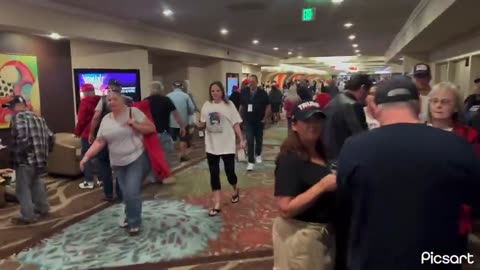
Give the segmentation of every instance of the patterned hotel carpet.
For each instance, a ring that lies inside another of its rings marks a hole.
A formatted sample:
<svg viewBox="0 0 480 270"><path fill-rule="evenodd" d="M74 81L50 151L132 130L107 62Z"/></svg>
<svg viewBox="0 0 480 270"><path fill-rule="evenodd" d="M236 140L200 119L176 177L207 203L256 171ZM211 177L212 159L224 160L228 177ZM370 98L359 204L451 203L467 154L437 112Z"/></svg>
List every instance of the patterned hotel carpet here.
<svg viewBox="0 0 480 270"><path fill-rule="evenodd" d="M38 257L46 251L48 260L42 260L40 264L45 264L42 269L87 269L85 261L92 261L88 267L98 267L147 262L154 262L179 258L228 254L251 250L258 251L271 249L270 222L273 212L271 185L273 180L273 161L279 149L278 142L264 148L264 164L257 167L256 172L246 174L244 164L239 164L237 170L242 194L240 203L234 207L229 203L224 204L221 218L206 218L207 209L210 205L208 171L206 163L201 163L176 175L177 183L170 185L149 185L145 191L145 217L144 232L141 236L147 239L156 239L150 245L133 246L133 250L148 250L152 253L128 254L120 252L137 243L125 236L124 232L116 228L120 216L121 206L110 207L66 229L62 233L44 241L29 252L23 252L15 258L0 263L0 269L17 269L19 265L18 259L39 264ZM101 191L79 191L77 187L78 181L74 182L56 179L51 179L49 186L52 204L60 210L53 213L52 217L45 222L28 228L11 227L0 211L0 231L1 241L7 244L6 248L2 245L0 249L10 253L17 247L25 245L23 238L30 241L34 235L37 241L46 237L49 233L59 231L64 227L105 208L108 204L100 203ZM286 128L272 127L265 131L265 140L274 139L286 134ZM110 243L105 250L105 260L96 260L91 258L101 258L99 251L87 242L96 238L99 243ZM194 149L193 156L204 156L201 140ZM180 216L189 222L181 222L185 227L172 224ZM158 209L169 209L168 215L160 215ZM126 258L110 257L116 251ZM198 231L202 236L191 239L193 233ZM187 227L192 224L206 224L202 227ZM229 194L225 194L225 202L229 201ZM21 269L40 269L34 266ZM162 250L160 257L154 250ZM13 239L22 239L17 244ZM62 246L68 242L68 249ZM25 234L18 237L19 231ZM108 261L117 263L109 265ZM81 268L74 267L80 263ZM225 180L224 187L228 186ZM79 234L78 231L87 231Z"/></svg>
<svg viewBox="0 0 480 270"><path fill-rule="evenodd" d="M77 222L83 218L110 205L102 201L103 193L101 189L97 188L93 190L82 190L77 187L81 179L74 180L66 178L52 177L48 177L44 179L47 186L51 208L51 216L47 219L29 226L14 226L10 223L10 219L18 214L19 209L17 204L11 204L4 208L0 208L0 259L18 251L46 237L53 232L57 232L72 223ZM196 140L192 148L192 161L175 165L177 171L204 158L204 144L202 140ZM0 269L4 270L0 263Z"/></svg>
<svg viewBox="0 0 480 270"><path fill-rule="evenodd" d="M50 270L103 268L144 263L154 263L176 259L196 257L214 256L253 251L271 250L271 220L275 215L272 191L274 163L267 161L251 173L246 173L244 164L238 164L239 185L242 190L240 203L234 205L229 202L230 194L226 180L221 179L225 190L221 216L213 218L208 217L207 213L211 198L207 166L206 161L180 172L176 177L177 183L167 185L149 185L143 194L147 200L144 204L144 231L140 237L131 238L121 229L116 226L122 218L122 206L116 205L108 208L76 224L65 229L60 233L43 241L40 245L20 253L16 258L23 263L38 266L30 269L46 269Z"/></svg>

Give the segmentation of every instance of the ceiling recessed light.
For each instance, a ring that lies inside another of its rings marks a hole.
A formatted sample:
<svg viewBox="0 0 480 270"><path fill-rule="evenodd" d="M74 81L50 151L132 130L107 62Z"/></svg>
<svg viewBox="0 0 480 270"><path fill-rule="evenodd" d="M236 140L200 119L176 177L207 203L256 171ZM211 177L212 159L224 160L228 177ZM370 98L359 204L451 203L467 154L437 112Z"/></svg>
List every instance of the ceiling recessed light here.
<svg viewBox="0 0 480 270"><path fill-rule="evenodd" d="M302 59L304 57L300 55L296 57L299 59Z"/></svg>
<svg viewBox="0 0 480 270"><path fill-rule="evenodd" d="M278 51L280 49L278 47L274 47L273 50Z"/></svg>
<svg viewBox="0 0 480 270"><path fill-rule="evenodd" d="M398 60L403 61L404 61L404 57L402 57Z"/></svg>
<svg viewBox="0 0 480 270"><path fill-rule="evenodd" d="M173 15L173 11L170 9L164 9L163 14L165 16L169 17Z"/></svg>
<svg viewBox="0 0 480 270"><path fill-rule="evenodd" d="M358 44L353 44L352 46L353 48L357 48L358 46Z"/></svg>
<svg viewBox="0 0 480 270"><path fill-rule="evenodd" d="M343 2L345 0L331 0L331 2L335 4L339 4Z"/></svg>
<svg viewBox="0 0 480 270"><path fill-rule="evenodd" d="M253 40L252 41L253 44L258 44L259 42L259 40L255 39Z"/></svg>
<svg viewBox="0 0 480 270"><path fill-rule="evenodd" d="M53 32L55 33L52 33L48 36L52 39L57 40L61 38L61 35L57 33Z"/></svg>
<svg viewBox="0 0 480 270"><path fill-rule="evenodd" d="M351 35L348 37L351 41L352 40L356 39L356 36L355 35Z"/></svg>
<svg viewBox="0 0 480 270"><path fill-rule="evenodd" d="M360 50L356 49L358 50L355 50L355 53L360 53Z"/></svg>
<svg viewBox="0 0 480 270"><path fill-rule="evenodd" d="M352 24L354 23L348 22L343 25L345 26L343 27L350 28L354 25Z"/></svg>
<svg viewBox="0 0 480 270"><path fill-rule="evenodd" d="M224 28L223 27L220 31L221 34L223 35L227 35L229 33L228 29Z"/></svg>
<svg viewBox="0 0 480 270"><path fill-rule="evenodd" d="M357 56L362 56L362 54L358 53Z"/></svg>
<svg viewBox="0 0 480 270"><path fill-rule="evenodd" d="M257 65L259 64L255 63L252 65L259 66Z"/></svg>
<svg viewBox="0 0 480 270"><path fill-rule="evenodd" d="M290 51L289 50L288 55L292 55L294 53Z"/></svg>

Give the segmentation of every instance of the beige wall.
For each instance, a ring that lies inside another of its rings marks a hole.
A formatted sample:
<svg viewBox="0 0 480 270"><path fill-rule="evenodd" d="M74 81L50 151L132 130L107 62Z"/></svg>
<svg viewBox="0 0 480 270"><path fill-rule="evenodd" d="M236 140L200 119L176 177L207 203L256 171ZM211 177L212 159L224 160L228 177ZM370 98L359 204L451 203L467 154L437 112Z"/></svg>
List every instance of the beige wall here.
<svg viewBox="0 0 480 270"><path fill-rule="evenodd" d="M249 75L253 74L257 76L259 80L259 82L263 82L264 81L262 77L261 67L257 65L258 66L252 65L243 65L242 68L242 73L243 73L241 77L242 79L244 78L243 74L249 74Z"/></svg>
<svg viewBox="0 0 480 270"><path fill-rule="evenodd" d="M87 41L72 40L71 43L72 68L104 68L127 69L136 69L140 70L140 84L142 97L148 96L150 89L150 83L152 79L152 68L148 61L148 54L147 50L133 47L107 43L103 43Z"/></svg>

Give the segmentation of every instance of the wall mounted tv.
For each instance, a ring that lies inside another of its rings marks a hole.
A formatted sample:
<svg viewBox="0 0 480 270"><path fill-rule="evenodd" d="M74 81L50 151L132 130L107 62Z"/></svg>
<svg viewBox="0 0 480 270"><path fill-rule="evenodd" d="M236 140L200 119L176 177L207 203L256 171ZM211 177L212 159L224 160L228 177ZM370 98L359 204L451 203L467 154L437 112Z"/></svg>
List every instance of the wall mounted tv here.
<svg viewBox="0 0 480 270"><path fill-rule="evenodd" d="M118 80L122 86L122 93L127 96L131 97L135 101L140 101L141 97L140 86L140 75L139 70L107 69L74 69L75 93L77 108L80 101L81 94L80 91L82 85L87 83L92 84L95 88L96 95L103 96L108 94L108 82L112 79Z"/></svg>

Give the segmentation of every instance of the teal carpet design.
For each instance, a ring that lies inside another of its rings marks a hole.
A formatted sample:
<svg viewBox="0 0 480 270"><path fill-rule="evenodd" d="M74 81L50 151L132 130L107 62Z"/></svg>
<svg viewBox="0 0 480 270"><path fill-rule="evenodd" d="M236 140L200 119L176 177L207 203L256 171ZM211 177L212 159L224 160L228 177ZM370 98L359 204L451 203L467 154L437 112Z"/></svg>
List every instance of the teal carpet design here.
<svg viewBox="0 0 480 270"><path fill-rule="evenodd" d="M217 239L223 223L220 217L208 217L208 210L201 207L174 200L154 200L143 202L143 230L140 236L130 237L124 229L119 228L119 224L124 218L124 205L116 205L106 209L92 216L81 222L69 227L57 235L44 241L39 245L26 251L21 252L17 257L24 264L30 264L38 266L42 270L75 270L159 262L190 257L208 248L208 241Z"/></svg>

